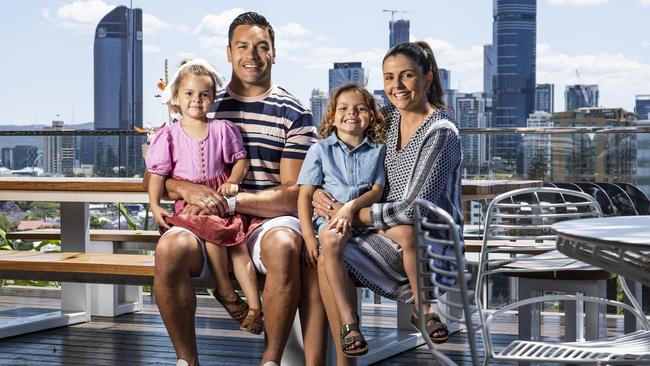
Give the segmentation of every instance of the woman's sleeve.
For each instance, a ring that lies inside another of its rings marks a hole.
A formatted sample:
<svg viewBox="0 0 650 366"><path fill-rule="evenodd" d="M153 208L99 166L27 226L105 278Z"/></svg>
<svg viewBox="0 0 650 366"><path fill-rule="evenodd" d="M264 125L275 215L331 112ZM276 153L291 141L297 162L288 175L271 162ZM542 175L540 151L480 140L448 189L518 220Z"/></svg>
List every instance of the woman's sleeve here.
<svg viewBox="0 0 650 366"><path fill-rule="evenodd" d="M460 139L451 129L439 129L430 135L424 140L419 157L416 161L415 170L403 199L400 201L372 204L370 211L373 228L380 229L408 224L413 225L415 216L413 206L415 199L422 198L434 203L438 203L441 195L445 194L444 189L447 185L447 180L454 176L453 172L460 163L461 151Z"/></svg>
<svg viewBox="0 0 650 366"><path fill-rule="evenodd" d="M155 133L149 146L145 160L148 171L158 175L167 176L172 169L172 147L170 129L169 127L163 127Z"/></svg>
<svg viewBox="0 0 650 366"><path fill-rule="evenodd" d="M237 160L244 159L247 154L244 145L241 133L237 127L229 121L225 120L220 121L222 126L221 129L222 140L221 146L225 164L232 164Z"/></svg>

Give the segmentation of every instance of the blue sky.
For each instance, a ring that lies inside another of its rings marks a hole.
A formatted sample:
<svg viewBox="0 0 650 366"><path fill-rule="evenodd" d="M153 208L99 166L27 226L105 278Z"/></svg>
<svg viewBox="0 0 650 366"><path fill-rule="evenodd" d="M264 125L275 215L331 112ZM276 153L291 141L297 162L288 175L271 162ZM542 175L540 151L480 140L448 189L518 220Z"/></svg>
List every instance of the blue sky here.
<svg viewBox="0 0 650 366"><path fill-rule="evenodd" d="M432 45L440 66L452 71L452 87L464 92L482 91L482 45L492 41L492 0L486 0L352 1L330 0L317 2L313 1L171 1L135 0L132 6L144 9L144 124L157 125L164 117L164 108L156 97L155 83L163 76L163 59L169 58L171 74L182 57L205 57L230 78L230 68L225 58L228 24L240 11L253 10L265 14L276 30L277 62L273 70L273 79L307 104L312 88L327 90L328 70L333 62L362 61L370 76L368 89L381 89L381 60L388 47L388 14L381 9L396 9L408 11L395 16L411 20L411 38L428 40ZM0 58L2 114L1 124L48 124L58 114L69 124L93 121L93 37L96 24L115 5L129 5L127 1L101 0L53 1L31 0L6 2L0 16L0 41L4 56ZM650 0L537 0L537 83L556 83L556 110L564 108L563 93L565 84L577 83L575 69L579 69L582 83L600 85L600 104L607 107L622 107L633 111L634 94L650 94Z"/></svg>

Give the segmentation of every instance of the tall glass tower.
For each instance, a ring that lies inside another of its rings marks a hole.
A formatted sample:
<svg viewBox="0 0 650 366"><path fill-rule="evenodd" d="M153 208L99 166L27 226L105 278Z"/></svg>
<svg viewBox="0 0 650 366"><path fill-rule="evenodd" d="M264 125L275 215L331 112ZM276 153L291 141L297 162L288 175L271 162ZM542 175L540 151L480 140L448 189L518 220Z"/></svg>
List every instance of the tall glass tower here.
<svg viewBox="0 0 650 366"><path fill-rule="evenodd" d="M102 18L96 29L94 43L94 130L132 130L136 127L142 127L143 109L142 97L143 93L142 62L142 10L118 6ZM131 176L143 173L143 160L141 150L143 138L128 136L97 137L95 157L97 175L108 176L112 175Z"/></svg>
<svg viewBox="0 0 650 366"><path fill-rule="evenodd" d="M394 21L392 19L389 23L390 34L389 37L389 48L401 43L408 42L410 34L410 21L408 20L399 19Z"/></svg>
<svg viewBox="0 0 650 366"><path fill-rule="evenodd" d="M493 127L525 127L528 115L534 111L536 76L536 0L494 0L493 7L493 43L496 67L493 86L494 96ZM491 160L499 163L494 165L495 170L505 173L523 173L523 155L521 150L522 136L507 135L501 136L497 135L491 138L490 147Z"/></svg>
<svg viewBox="0 0 650 366"><path fill-rule="evenodd" d="M329 70L329 96L337 88L349 83L353 83L365 87L367 83L367 77L361 62L344 62L340 63L334 63L334 67Z"/></svg>

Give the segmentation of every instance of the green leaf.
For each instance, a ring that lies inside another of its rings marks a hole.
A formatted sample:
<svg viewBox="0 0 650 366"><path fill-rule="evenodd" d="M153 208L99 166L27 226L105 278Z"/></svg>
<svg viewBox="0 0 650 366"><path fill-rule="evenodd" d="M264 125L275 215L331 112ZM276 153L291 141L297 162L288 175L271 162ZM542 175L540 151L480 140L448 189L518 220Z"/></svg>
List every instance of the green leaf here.
<svg viewBox="0 0 650 366"><path fill-rule="evenodd" d="M6 239L6 232L4 230L0 229L0 237L4 242Z"/></svg>
<svg viewBox="0 0 650 366"><path fill-rule="evenodd" d="M38 245L33 248L37 251L41 251L41 249L47 245L53 244L58 246L60 249L61 243L61 241L57 239L55 240L45 240L43 241Z"/></svg>
<svg viewBox="0 0 650 366"><path fill-rule="evenodd" d="M118 208L120 212L125 218L130 229L132 230L136 230L137 228L135 223L133 219L128 213L123 203L114 203Z"/></svg>

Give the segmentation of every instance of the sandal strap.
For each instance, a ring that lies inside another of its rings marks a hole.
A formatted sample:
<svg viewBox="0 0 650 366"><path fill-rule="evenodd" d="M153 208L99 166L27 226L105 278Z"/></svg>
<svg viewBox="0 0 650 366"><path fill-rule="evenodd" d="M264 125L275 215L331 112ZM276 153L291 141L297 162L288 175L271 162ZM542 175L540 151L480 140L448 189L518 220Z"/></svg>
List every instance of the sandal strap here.
<svg viewBox="0 0 650 366"><path fill-rule="evenodd" d="M341 338L353 331L360 331L360 329L358 323L352 323L348 324L343 324L340 329Z"/></svg>
<svg viewBox="0 0 650 366"><path fill-rule="evenodd" d="M230 316L240 324L244 321L248 314L249 308L246 302L245 302L236 294L235 300L227 300L218 294L219 293L215 290L213 294L216 300L220 303Z"/></svg>
<svg viewBox="0 0 650 366"><path fill-rule="evenodd" d="M343 348L346 348L352 345L357 342L361 342L363 344L368 344L363 336L364 335L357 335L353 336L343 337L341 344Z"/></svg>

